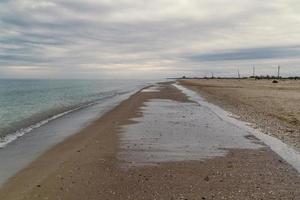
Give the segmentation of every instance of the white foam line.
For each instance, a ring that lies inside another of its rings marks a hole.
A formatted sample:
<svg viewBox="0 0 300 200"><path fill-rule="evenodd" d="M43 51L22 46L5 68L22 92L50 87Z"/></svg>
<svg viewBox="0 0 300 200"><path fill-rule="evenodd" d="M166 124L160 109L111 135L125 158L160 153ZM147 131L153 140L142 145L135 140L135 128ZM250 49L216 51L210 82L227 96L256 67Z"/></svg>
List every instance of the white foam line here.
<svg viewBox="0 0 300 200"><path fill-rule="evenodd" d="M0 138L0 149L5 147L7 145L13 141L37 128L38 128L52 121L70 113L86 107L90 106L96 103L95 102L82 106L66 111L58 114L46 119L36 123L28 127L17 130L17 131L2 138Z"/></svg>
<svg viewBox="0 0 300 200"><path fill-rule="evenodd" d="M13 133L7 135L2 138L0 138L0 149L5 147L6 146L10 143L21 137L26 134L29 133L35 129L40 127L54 120L59 118L76 111L90 106L94 105L99 101L95 101L84 105L79 106L70 110L57 114L44 120L38 122L25 128L18 130ZM107 97L111 97L114 95L109 95L111 96L107 96Z"/></svg>
<svg viewBox="0 0 300 200"><path fill-rule="evenodd" d="M249 123L242 121L239 120L232 117L233 115L230 113L224 110L218 106L207 102L203 100L199 93L193 91L183 86L176 83L172 85L174 86L181 91L190 98L190 100L197 102L200 106L203 106L211 110L223 120L236 126L244 130L245 130L255 136L262 141L287 162L291 165L300 173L300 152L297 151L293 148L284 143L280 140L276 138L269 135L263 133L259 130L253 128L249 126Z"/></svg>

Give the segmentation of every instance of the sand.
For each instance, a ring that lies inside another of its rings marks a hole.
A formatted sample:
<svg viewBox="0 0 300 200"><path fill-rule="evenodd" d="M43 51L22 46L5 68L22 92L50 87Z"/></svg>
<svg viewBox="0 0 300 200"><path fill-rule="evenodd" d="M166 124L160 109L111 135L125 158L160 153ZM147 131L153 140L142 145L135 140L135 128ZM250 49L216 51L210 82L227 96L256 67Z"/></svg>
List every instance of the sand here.
<svg viewBox="0 0 300 200"><path fill-rule="evenodd" d="M190 103L186 96L169 83L163 83L158 92L151 89L145 92L139 92L127 100L80 132L54 147L12 178L0 188L0 200L11 199L15 200L22 199L62 199L66 200L87 199L299 199L300 195L300 178L295 170L267 147L263 147L256 149L229 149L226 155L198 161L183 161L163 162L152 165L124 167L125 161L117 158L121 150L120 138L126 126L135 125L137 118L143 117L142 107L147 103L155 99L168 100L185 103Z"/></svg>
<svg viewBox="0 0 300 200"><path fill-rule="evenodd" d="M182 80L181 83L189 88L201 93L202 96L208 101L218 105L224 109L238 116L241 120L253 123L256 128L260 128L265 133L276 137L284 142L293 146L300 151L300 80L281 80L276 84L272 83L272 80L252 80L244 79L240 80L226 79L195 79L193 80Z"/></svg>

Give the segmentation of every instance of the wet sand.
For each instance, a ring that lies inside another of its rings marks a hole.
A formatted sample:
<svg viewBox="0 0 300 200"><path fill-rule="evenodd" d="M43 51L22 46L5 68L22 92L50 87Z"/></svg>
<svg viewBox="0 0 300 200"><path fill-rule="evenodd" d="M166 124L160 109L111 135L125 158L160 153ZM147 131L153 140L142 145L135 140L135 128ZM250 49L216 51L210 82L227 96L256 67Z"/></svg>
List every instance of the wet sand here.
<svg viewBox="0 0 300 200"><path fill-rule="evenodd" d="M181 83L189 88L198 92L208 101L213 103L234 114L244 121L250 122L265 133L276 137L284 142L293 146L300 151L300 80L281 80L276 84L272 83L272 80L242 80L222 79L206 80L193 79L191 80L182 80Z"/></svg>
<svg viewBox="0 0 300 200"><path fill-rule="evenodd" d="M149 113L145 112L145 107L157 100L187 104L192 104L185 95L169 83L163 83L159 88L149 89L145 92L139 92L77 134L60 143L40 157L30 165L8 181L0 190L0 200L11 199L15 200L22 199L81 199L208 199L299 199L300 195L300 177L294 169L266 146L261 143L259 148L241 148L226 149L226 153L215 157L191 161L188 159L173 161L164 160L163 162L157 161L153 164L139 165L126 165L133 162L128 156L120 157L124 151L130 155L131 147L140 145L140 140L130 141L129 150L124 149L122 139L134 125L141 123L138 119L142 119L147 121ZM251 143L258 142L254 137L245 137ZM162 135L165 130L161 130Z"/></svg>

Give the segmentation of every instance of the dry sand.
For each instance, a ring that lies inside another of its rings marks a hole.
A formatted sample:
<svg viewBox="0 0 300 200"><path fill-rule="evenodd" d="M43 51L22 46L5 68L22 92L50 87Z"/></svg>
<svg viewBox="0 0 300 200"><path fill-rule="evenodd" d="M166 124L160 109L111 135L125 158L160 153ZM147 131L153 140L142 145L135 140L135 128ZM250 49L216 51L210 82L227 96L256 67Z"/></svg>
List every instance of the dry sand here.
<svg viewBox="0 0 300 200"><path fill-rule="evenodd" d="M117 155L119 151L119 135L122 130L122 126L134 123L133 118L141 117L142 113L140 109L144 103L152 99L169 99L186 103L187 98L174 87L165 82L159 92L151 92L137 93L79 133L71 137L64 142L57 145L11 179L0 189L0 199L5 200L9 199L13 200L24 199L32 200L37 199L62 199L66 200L101 199L232 199L300 199L300 179L298 173L267 147L254 150L231 149L227 156L200 161L168 162L153 166L122 168L122 161L118 160Z"/></svg>
<svg viewBox="0 0 300 200"><path fill-rule="evenodd" d="M278 84L272 83L272 80L248 80L243 79L239 80L229 79L193 79L191 80L182 80L181 83L191 89L197 91L208 101L218 105L224 109L240 117L240 119L254 124L258 128L262 129L264 133L274 136L280 139L284 142L291 145L300 150L300 80L280 80Z"/></svg>

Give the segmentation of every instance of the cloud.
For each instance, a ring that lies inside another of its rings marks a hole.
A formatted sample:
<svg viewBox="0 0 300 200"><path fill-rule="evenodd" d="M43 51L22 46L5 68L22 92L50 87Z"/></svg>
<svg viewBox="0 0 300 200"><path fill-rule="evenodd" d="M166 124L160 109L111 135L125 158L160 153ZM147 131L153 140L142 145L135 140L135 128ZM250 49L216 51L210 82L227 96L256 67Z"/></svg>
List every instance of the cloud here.
<svg viewBox="0 0 300 200"><path fill-rule="evenodd" d="M109 76L150 77L179 75L183 73L195 73L213 71L218 71L225 74L232 70L229 66L236 65L248 65L252 63L261 64L264 69L275 64L285 64L291 73L300 73L297 63L300 59L299 52L300 34L300 3L294 0L276 0L272 1L224 0L156 0L150 1L132 0L7 0L0 2L0 76L13 77L17 74L21 77L23 72L27 70L26 76L30 76L33 69L32 76L55 77L59 76L69 78L85 77L90 78ZM21 68L20 74L15 72ZM93 74L86 72L91 70Z"/></svg>
<svg viewBox="0 0 300 200"><path fill-rule="evenodd" d="M300 46L275 46L271 47L264 47L256 48L240 49L228 50L219 52L196 55L189 56L188 58L194 61L229 61L250 60L259 60L264 59L262 60L271 59L277 59L296 58L300 58Z"/></svg>

